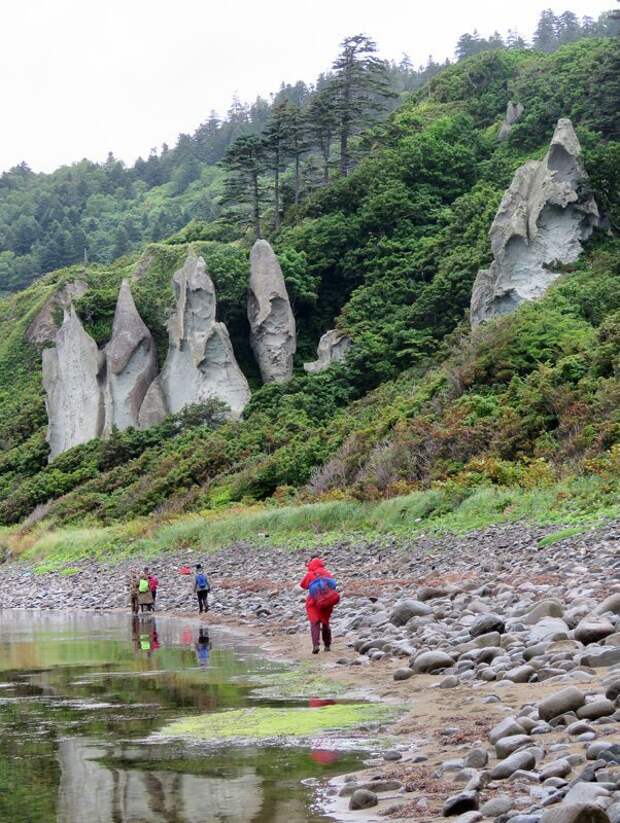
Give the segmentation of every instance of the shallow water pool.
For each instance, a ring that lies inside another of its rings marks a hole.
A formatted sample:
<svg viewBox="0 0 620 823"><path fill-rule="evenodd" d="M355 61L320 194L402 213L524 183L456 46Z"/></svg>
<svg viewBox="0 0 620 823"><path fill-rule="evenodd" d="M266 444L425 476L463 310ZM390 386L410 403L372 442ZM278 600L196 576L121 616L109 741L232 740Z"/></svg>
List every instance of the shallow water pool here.
<svg viewBox="0 0 620 823"><path fill-rule="evenodd" d="M317 823L328 819L313 806L313 781L358 767L362 755L334 750L322 743L320 748L273 746L203 745L159 739L157 732L178 717L257 704L255 686L283 669L261 657L260 651L228 631L210 628L208 634L198 621L118 614L0 611L0 823L147 823Z"/></svg>

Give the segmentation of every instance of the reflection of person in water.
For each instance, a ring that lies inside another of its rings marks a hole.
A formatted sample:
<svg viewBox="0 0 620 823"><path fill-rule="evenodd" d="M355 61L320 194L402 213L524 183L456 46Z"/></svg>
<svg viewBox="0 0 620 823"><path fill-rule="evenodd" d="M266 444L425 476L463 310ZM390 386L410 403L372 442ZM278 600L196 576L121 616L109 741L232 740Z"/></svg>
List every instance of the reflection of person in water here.
<svg viewBox="0 0 620 823"><path fill-rule="evenodd" d="M196 656L198 664L203 668L207 666L209 658L210 648L210 640L208 632L206 628L202 627L199 630L199 634L195 646Z"/></svg>
<svg viewBox="0 0 620 823"><path fill-rule="evenodd" d="M146 653L148 657L160 647L156 623L154 619L139 617L132 618L132 639L135 652L141 651Z"/></svg>

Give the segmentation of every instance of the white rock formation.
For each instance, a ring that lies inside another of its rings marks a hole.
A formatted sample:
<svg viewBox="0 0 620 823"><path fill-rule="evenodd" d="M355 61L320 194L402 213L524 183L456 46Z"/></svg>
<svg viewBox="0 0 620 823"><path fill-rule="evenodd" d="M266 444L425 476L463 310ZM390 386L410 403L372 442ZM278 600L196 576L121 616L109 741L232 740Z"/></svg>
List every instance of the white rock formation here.
<svg viewBox="0 0 620 823"><path fill-rule="evenodd" d="M106 376L104 396L105 414L104 435L108 436L114 427L120 430L138 426L139 412L146 394L157 373L157 361L155 345L149 330L138 313L128 282L123 280L119 291L113 324L112 336L104 351L106 360Z"/></svg>
<svg viewBox="0 0 620 823"><path fill-rule="evenodd" d="M104 417L103 406L102 378L104 369L104 359L95 342L85 331L73 307L65 315L64 321L55 338L55 346L43 350L43 385L45 390L48 419L48 429L47 440L50 446L50 462L60 453L74 446L88 441L102 433Z"/></svg>
<svg viewBox="0 0 620 823"><path fill-rule="evenodd" d="M54 341L58 328L55 318L56 309L68 310L74 299L83 296L88 289L88 285L84 281L74 280L64 284L54 292L45 302L43 306L29 325L25 335L31 343L38 345Z"/></svg>
<svg viewBox="0 0 620 823"><path fill-rule="evenodd" d="M569 119L559 119L548 153L542 161L529 161L518 169L510 186L503 198L491 227L490 236L494 260L489 269L479 271L473 287L470 316L472 326L494 317L512 312L522 301L538 299L560 274L552 269L555 264L567 264L575 261L582 252L582 242L588 238L599 221L599 211L588 187L588 178L582 162L580 144Z"/></svg>
<svg viewBox="0 0 620 823"><path fill-rule="evenodd" d="M160 378L161 387L169 412L174 413L191 404L203 403L210 398L220 399L230 407L233 416L239 417L250 398L250 388L236 361L228 332L224 324L216 321L216 298L214 286L203 259L190 252L182 268L175 273L173 280L177 300L176 311L169 323L169 351Z"/></svg>
<svg viewBox="0 0 620 823"><path fill-rule="evenodd" d="M296 350L296 325L281 269L276 256L268 242L262 239L256 241L251 252L251 269L248 298L248 316L251 332L250 343L258 364L264 383L276 382L281 383L291 380L293 369L293 356Z"/></svg>
<svg viewBox="0 0 620 823"><path fill-rule="evenodd" d="M344 333L336 329L332 329L323 334L320 339L317 350L317 360L309 363L304 363L303 369L309 373L317 373L328 367L334 362L340 361L344 359L352 344L351 338Z"/></svg>
<svg viewBox="0 0 620 823"><path fill-rule="evenodd" d="M158 375L150 385L145 395L140 408L138 416L138 428L144 430L160 423L168 413L168 409L160 378Z"/></svg>
<svg viewBox="0 0 620 823"><path fill-rule="evenodd" d="M497 139L502 142L508 139L514 125L520 118L524 112L524 108L522 104L509 101L507 105L506 114L504 120L501 124Z"/></svg>

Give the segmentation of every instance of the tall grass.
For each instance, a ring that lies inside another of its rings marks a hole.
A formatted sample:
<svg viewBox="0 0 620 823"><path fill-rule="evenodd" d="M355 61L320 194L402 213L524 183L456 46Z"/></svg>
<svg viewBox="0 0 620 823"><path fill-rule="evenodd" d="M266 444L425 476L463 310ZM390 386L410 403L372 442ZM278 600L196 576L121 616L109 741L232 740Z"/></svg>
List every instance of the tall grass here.
<svg viewBox="0 0 620 823"><path fill-rule="evenodd" d="M164 522L145 518L105 528L64 528L43 533L34 540L30 537L22 556L31 561L36 560L42 570L90 558L113 561L133 555L154 556L169 551L213 551L235 542L246 541L258 546L278 545L291 548L312 547L339 539L390 535L412 537L422 532L462 534L497 523L522 521L544 525L559 524L576 533L577 527L620 515L619 484L596 476L571 479L557 485L535 488L484 486L472 488L441 487L373 503L344 500L277 507L256 507L188 515ZM19 535L12 538L19 548Z"/></svg>

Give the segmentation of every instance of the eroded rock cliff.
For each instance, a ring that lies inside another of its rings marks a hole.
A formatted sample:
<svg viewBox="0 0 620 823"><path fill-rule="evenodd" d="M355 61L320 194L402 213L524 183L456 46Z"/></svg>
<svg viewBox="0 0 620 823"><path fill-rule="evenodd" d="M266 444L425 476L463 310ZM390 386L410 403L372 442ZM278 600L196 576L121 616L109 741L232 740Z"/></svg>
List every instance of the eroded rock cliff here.
<svg viewBox="0 0 620 823"><path fill-rule="evenodd" d="M182 268L176 272L173 278L176 297L176 310L169 323L169 350L160 380L168 411L174 413L191 404L203 403L210 398L217 398L229 406L233 416L239 416L250 398L249 386L236 361L229 335L225 325L216 321L216 298L215 289L203 259L190 252Z"/></svg>
<svg viewBox="0 0 620 823"><path fill-rule="evenodd" d="M281 269L276 256L268 242L264 240L257 240L252 249L250 261L251 265L248 299L248 317L251 330L250 343L258 364L264 383L282 383L291 379L293 370L293 357L296 350L296 324Z"/></svg>
<svg viewBox="0 0 620 823"><path fill-rule="evenodd" d="M102 383L105 359L92 338L86 332L73 307L65 314L64 321L55 338L55 347L43 350L43 384L46 395L46 405L48 416L48 429L47 440L50 446L50 462L61 452L100 435L103 429L104 415Z"/></svg>
<svg viewBox="0 0 620 823"><path fill-rule="evenodd" d="M88 288L87 284L79 279L62 284L48 299L27 328L26 335L29 342L39 345L54 341L58 328L55 317L57 309L68 310L71 305L72 301L84 295Z"/></svg>
<svg viewBox="0 0 620 823"><path fill-rule="evenodd" d="M112 336L104 351L106 360L106 375L104 396L105 414L104 434L108 435L114 426L120 430L137 426L141 407L148 389L157 374L157 362L155 346L152 336L137 310L128 282L123 280L119 291L113 324Z"/></svg>
<svg viewBox="0 0 620 823"><path fill-rule="evenodd" d="M312 362L304 363L304 370L309 373L317 373L328 367L334 362L342 361L351 347L352 342L350 337L344 333L336 329L331 329L321 336L317 349L317 360Z"/></svg>
<svg viewBox="0 0 620 823"><path fill-rule="evenodd" d="M529 161L518 169L501 202L490 231L494 260L489 269L479 271L474 284L471 302L471 322L473 326L496 316L512 312L522 301L538 299L559 275L554 265L574 262L582 252L582 242L588 238L599 221L599 212L588 185L588 177L582 162L580 145L570 119L559 119L548 153L542 161Z"/></svg>

